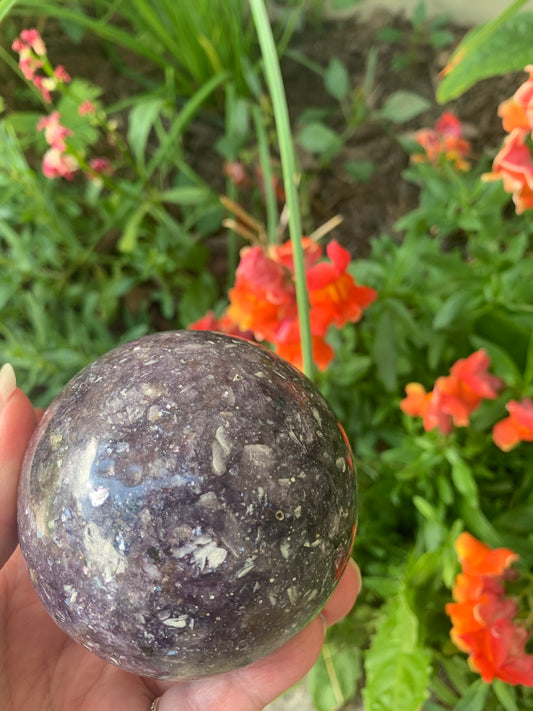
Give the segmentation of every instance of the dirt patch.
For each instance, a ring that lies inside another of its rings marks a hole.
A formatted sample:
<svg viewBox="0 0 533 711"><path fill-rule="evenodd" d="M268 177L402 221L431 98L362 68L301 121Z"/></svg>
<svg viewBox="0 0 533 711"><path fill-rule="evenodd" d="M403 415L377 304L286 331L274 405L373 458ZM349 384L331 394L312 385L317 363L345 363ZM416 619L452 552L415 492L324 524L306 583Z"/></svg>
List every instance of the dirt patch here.
<svg viewBox="0 0 533 711"><path fill-rule="evenodd" d="M399 90L414 92L427 99L432 106L411 121L399 126L371 118L363 122L346 143L341 153L324 169L316 171L311 194L312 214L318 225L338 213L345 219L334 235L355 257L364 256L368 251L370 237L385 232L394 235L394 225L398 218L417 206L418 190L401 178L410 159L398 141L398 136L425 126L432 126L444 109L453 110L464 123L466 135L473 144L474 160L486 151L493 152L503 137L501 122L496 113L498 104L510 95L523 79L521 75L494 78L479 83L456 101L446 106L436 104L435 95L439 73L453 49L466 32L466 28L449 25L446 29L453 35L454 41L444 49L425 44L414 36L410 24L405 18L381 12L363 23L355 17L323 26L320 31L300 33L293 38L292 45L302 54L325 66L332 57L337 57L348 68L352 89L363 87L370 53L375 51L377 58L374 76L366 98L370 115L379 110L390 95ZM319 77L300 63L286 57L283 63L286 90L294 124L304 110L314 106L335 108L335 103L327 93ZM345 161L371 161L375 166L374 174L365 182L355 181L344 169ZM395 42L385 42L378 37L382 28L394 28L400 38ZM400 70L393 67L399 58L406 62ZM334 128L337 121L333 118L330 123Z"/></svg>

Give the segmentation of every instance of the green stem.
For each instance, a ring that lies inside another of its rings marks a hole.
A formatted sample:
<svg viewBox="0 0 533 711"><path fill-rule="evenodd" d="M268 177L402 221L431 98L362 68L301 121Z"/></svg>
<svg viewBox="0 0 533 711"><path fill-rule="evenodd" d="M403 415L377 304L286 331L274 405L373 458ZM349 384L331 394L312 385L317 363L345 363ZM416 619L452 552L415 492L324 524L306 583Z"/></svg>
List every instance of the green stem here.
<svg viewBox="0 0 533 711"><path fill-rule="evenodd" d="M312 344L303 249L301 241L302 231L296 184L296 164L288 111L281 71L270 24L264 0L249 0L250 7L262 54L265 74L271 97L278 137L286 198L289 214L289 229L293 250L293 255L300 336L304 373L311 378L313 371Z"/></svg>
<svg viewBox="0 0 533 711"><path fill-rule="evenodd" d="M234 230L229 227L227 235L227 287L228 291L233 285L239 260L239 242L238 237ZM234 82L229 82L226 87L225 100L226 132L232 138L234 134L234 121L229 119L234 116L234 103L236 100L236 88ZM237 202L238 198L238 192L237 187L230 179L226 179L226 192L228 196L233 202ZM236 160L237 156L236 152L232 151L231 160Z"/></svg>
<svg viewBox="0 0 533 711"><path fill-rule="evenodd" d="M275 244L278 218L277 202L273 182L273 178L267 134L261 110L259 105L254 105L252 109L252 115L254 123L258 145L259 158L262 174L266 208L266 225L268 240L269 244Z"/></svg>

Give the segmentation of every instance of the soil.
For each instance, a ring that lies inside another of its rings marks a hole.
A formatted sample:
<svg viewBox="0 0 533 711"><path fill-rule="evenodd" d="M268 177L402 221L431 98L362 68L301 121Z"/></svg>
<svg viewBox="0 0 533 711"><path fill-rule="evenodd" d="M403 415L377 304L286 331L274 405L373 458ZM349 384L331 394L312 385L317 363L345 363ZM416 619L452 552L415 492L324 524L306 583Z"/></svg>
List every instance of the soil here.
<svg viewBox="0 0 533 711"><path fill-rule="evenodd" d="M338 58L348 70L351 86L356 91L363 87L369 52L377 51L375 76L365 100L368 116L350 136L340 153L326 165L320 165L314 156L300 149L297 155L308 179L301 189L305 229L310 232L338 214L344 220L331 234L357 258L368 254L371 238L382 233L397 235L393 226L399 218L418 204L418 189L401 177L410 160L397 138L412 135L420 127L431 126L444 110L453 110L463 123L465 135L472 144L474 162L486 151L493 155L504 135L497 113L498 104L510 95L524 79L523 74L493 78L480 82L456 101L445 106L437 104L435 96L439 73L468 28L448 25L454 41L445 48L434 47L419 34L415 37L410 22L405 17L381 11L362 23L356 16L340 22L323 23L318 27L304 27L292 37L290 48L325 68L332 57ZM328 114L327 124L341 134L347 127L336 99L329 96L318 74L287 54L281 63L293 132L298 131L299 119L305 111L316 108ZM221 166L210 147L217 137L213 126L195 124L188 133L188 146L195 166L208 181L222 190ZM430 102L430 108L406 124L393 125L375 117L387 97L400 89L417 93ZM367 181L355 181L343 168L347 161L371 161L376 169ZM381 29L393 27L402 36L394 43L379 39ZM401 71L392 68L399 57L407 60Z"/></svg>
<svg viewBox="0 0 533 711"><path fill-rule="evenodd" d="M385 12L377 12L364 24L354 17L341 23L325 25L320 33L307 32L295 37L293 43L303 54L324 65L333 56L338 57L348 69L353 87L363 87L367 60L370 51L377 50L376 74L366 101L371 111L377 111L389 96L399 89L417 93L431 102L431 108L407 123L395 126L370 118L355 131L342 151L328 167L317 172L312 191L312 210L318 225L338 213L343 217L343 222L333 235L356 257L367 255L370 238L381 233L395 234L394 225L398 218L418 205L418 189L401 178L409 162L408 155L397 139L401 136L408 136L421 127L432 126L444 110L454 111L464 124L465 135L472 142L474 162L485 151L494 152L504 135L496 112L498 104L512 93L523 77L497 77L479 83L455 102L444 106L437 104L435 96L439 73L467 28L448 26L455 40L445 50L416 39L408 19L400 15L392 16ZM295 122L300 113L311 105L334 106L315 74L293 61L287 60L283 64L287 95ZM347 160L372 161L376 169L367 182L358 182L351 178L342 167ZM397 29L402 36L394 44L379 39L379 33L384 27ZM404 59L405 64L400 71L393 68L397 59Z"/></svg>

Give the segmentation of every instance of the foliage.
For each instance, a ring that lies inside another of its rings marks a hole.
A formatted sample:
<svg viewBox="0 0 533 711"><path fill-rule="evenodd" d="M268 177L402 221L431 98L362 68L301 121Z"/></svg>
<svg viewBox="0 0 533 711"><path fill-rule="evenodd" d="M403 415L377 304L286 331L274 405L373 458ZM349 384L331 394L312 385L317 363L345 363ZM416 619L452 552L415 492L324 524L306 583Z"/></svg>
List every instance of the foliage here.
<svg viewBox="0 0 533 711"><path fill-rule="evenodd" d="M245 6L242 0L226 0L222 1L202 0L192 3L172 2L168 0L135 0L117 3L106 0L79 0L74 3L65 3L60 0L47 0L45 9L41 0L17 0L15 14L27 15L31 13L56 18L77 41L81 41L84 33L88 31L103 39L118 62L122 61L115 49L122 48L134 55L139 55L163 72L170 73L174 90L181 95L190 95L220 72L227 72L243 95L251 91L248 79L254 81L253 63L258 57L253 29L246 17Z"/></svg>
<svg viewBox="0 0 533 711"><path fill-rule="evenodd" d="M469 88L482 79L515 70L520 70L531 61L531 33L533 29L533 14L524 12L517 15L518 10L525 4L526 0L514 0L504 12L486 25L470 30L456 49L442 73L443 78L437 89L437 99L442 103L458 97ZM513 51L509 53L509 46L513 46Z"/></svg>
<svg viewBox="0 0 533 711"><path fill-rule="evenodd" d="M75 25L104 39L113 63L117 45L135 51L149 64L170 66L170 77L157 76L112 107L94 84L56 70L31 33L19 47L27 84L22 101L3 112L0 133L0 361L10 361L36 404L45 405L75 371L115 344L151 330L186 327L203 317L199 327L246 330L276 347L291 329L291 347L299 338L295 290L304 288L312 333L327 356L314 380L341 419L354 449L360 484L360 523L354 554L363 570L365 586L353 613L329 632L323 655L309 676L309 688L318 711L334 711L356 694L364 697L366 711L533 710L532 684L469 668L466 655L480 649L469 639L456 648L449 631L472 622L471 606L450 622L452 596L460 604L458 545L468 534L490 550L510 549L513 558L496 574L483 571L481 586L466 602L478 605L481 596L498 591L488 608L497 615L504 604L515 644L499 650L529 668L531 647L520 630L531 629L533 478L529 400L533 397L533 230L528 161L490 165L489 156L473 157L458 120L446 112L433 127L397 137L413 155L402 177L419 190L418 206L398 219L394 234L374 235L367 258L354 261L333 241L320 246L328 225L301 240L292 141L318 158L313 170L329 165L361 124L372 119L394 134L428 107L420 96L397 92L375 108L370 99L378 54L370 52L363 86L354 87L345 65L335 56L314 69L338 107L327 115L310 106L290 133L276 64L277 52L263 34L261 44L271 97L263 94L255 35L243 14L200 17L201 2L190 12L191 34L209 39L194 48L172 41L186 3L114 3L80 2L38 4L41 17L59 19L70 33ZM517 28L519 0L495 22L468 34L439 90L441 98L454 95L479 78L479 52L491 52L491 71L506 69L496 48ZM199 176L187 147L187 131L206 122L218 127L212 161L224 162L226 196ZM0 10L21 22L37 4L31 0L0 2ZM213 274L210 245L223 234L226 274ZM436 30L418 9L416 44L419 48ZM286 194L292 205L291 247L281 242ZM530 121L529 99L522 94L499 113L520 107L521 121ZM214 55L214 18L232 24ZM373 165L345 165L363 180ZM68 169L50 178L51 157ZM528 152L532 125L518 129ZM356 304L363 293L364 318L347 308ZM205 110L215 92L219 113ZM294 250L301 252L300 274L295 274ZM254 47L249 64L234 62ZM482 625L484 635L494 628L493 619ZM288 54L310 65L290 46ZM299 3L286 3L290 14ZM240 194L247 210L234 200Z"/></svg>

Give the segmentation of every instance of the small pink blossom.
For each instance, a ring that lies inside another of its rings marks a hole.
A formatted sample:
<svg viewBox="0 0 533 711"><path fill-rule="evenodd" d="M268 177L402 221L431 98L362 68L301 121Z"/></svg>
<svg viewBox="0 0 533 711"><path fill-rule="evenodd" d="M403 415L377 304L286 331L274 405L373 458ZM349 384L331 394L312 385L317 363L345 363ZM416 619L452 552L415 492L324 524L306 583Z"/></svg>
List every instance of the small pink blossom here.
<svg viewBox="0 0 533 711"><path fill-rule="evenodd" d="M50 148L45 154L43 158L42 167L43 174L49 179L60 177L70 181L74 179L75 175L79 168L78 162L74 156L62 152L56 148Z"/></svg>
<svg viewBox="0 0 533 711"><path fill-rule="evenodd" d="M32 80L34 85L40 93L45 103L51 103L52 99L51 94L51 90L55 89L55 85L50 89L50 83L47 79L47 77L38 76L34 76Z"/></svg>
<svg viewBox="0 0 533 711"><path fill-rule="evenodd" d="M105 175L109 175L113 173L114 169L109 159L105 157L95 157L89 161L89 165L90 169L89 176L92 179L98 179L98 176Z"/></svg>
<svg viewBox="0 0 533 711"><path fill-rule="evenodd" d="M44 131L46 141L51 148L54 148L61 152L66 151L66 144L65 139L69 136L73 134L72 130L62 125L60 122L61 115L58 111L54 111L48 116L42 117L37 124L37 131Z"/></svg>
<svg viewBox="0 0 533 711"><path fill-rule="evenodd" d="M63 83L68 83L71 81L71 77L68 73L63 65L57 65L54 70L54 75L55 79Z"/></svg>
<svg viewBox="0 0 533 711"><path fill-rule="evenodd" d="M96 111L96 107L93 102L89 100L85 100L79 105L78 112L80 116L89 115L93 115Z"/></svg>
<svg viewBox="0 0 533 711"><path fill-rule="evenodd" d="M46 46L39 33L35 28L22 30L19 36L12 42L12 50L18 53L20 53L26 50L32 50L39 56L45 56L47 52Z"/></svg>
<svg viewBox="0 0 533 711"><path fill-rule="evenodd" d="M34 82L36 71L42 68L43 64L41 60L37 59L31 51L23 50L20 55L19 66L25 78Z"/></svg>
<svg viewBox="0 0 533 711"><path fill-rule="evenodd" d="M46 46L40 34L37 29L33 28L21 30L20 37L21 41L31 48L37 55L42 56L46 55L47 51Z"/></svg>

